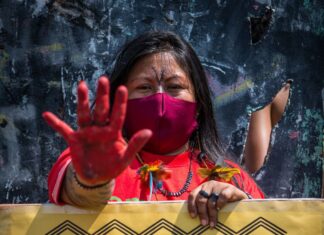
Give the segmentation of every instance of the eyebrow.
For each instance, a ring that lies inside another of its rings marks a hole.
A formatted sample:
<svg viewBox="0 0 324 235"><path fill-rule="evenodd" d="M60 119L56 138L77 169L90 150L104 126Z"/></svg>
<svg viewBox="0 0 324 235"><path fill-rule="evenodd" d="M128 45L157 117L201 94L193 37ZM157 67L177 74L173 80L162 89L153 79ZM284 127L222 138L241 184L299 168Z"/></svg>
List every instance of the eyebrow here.
<svg viewBox="0 0 324 235"><path fill-rule="evenodd" d="M174 74L173 75L163 78L164 81L167 81L173 79L182 80L180 81L185 80L187 79L184 79L184 77L180 75Z"/></svg>
<svg viewBox="0 0 324 235"><path fill-rule="evenodd" d="M151 80L152 76L147 76L147 73L144 73L144 75L142 74L139 75L141 76L129 77L127 80L127 82L131 82L135 80L140 79ZM151 68L153 72L155 75L155 80L159 81L158 76L158 74L155 68L152 66Z"/></svg>
<svg viewBox="0 0 324 235"><path fill-rule="evenodd" d="M128 79L128 82L131 82L138 79L143 79L148 81L152 80L152 78L159 83L163 81L167 81L172 79L183 80L184 77L183 76L176 73L169 76L165 76L166 72L165 69L162 69L159 76L157 69L153 66L151 68L154 74L153 78L152 76L147 76L147 74L143 74L143 76L139 75L141 76L132 77Z"/></svg>
<svg viewBox="0 0 324 235"><path fill-rule="evenodd" d="M135 76L137 77L132 77L127 80L127 82L131 82L130 83L140 79L143 80L147 80L148 81L152 80L150 76Z"/></svg>
<svg viewBox="0 0 324 235"><path fill-rule="evenodd" d="M158 80L158 78L156 77L152 78L151 76L141 76L133 77L127 80L129 81L126 82L131 83L137 80L153 81L157 81L158 83L163 82L167 82L173 79L180 80L182 83L183 81L182 76L176 75L170 75L172 76L162 78L162 80Z"/></svg>

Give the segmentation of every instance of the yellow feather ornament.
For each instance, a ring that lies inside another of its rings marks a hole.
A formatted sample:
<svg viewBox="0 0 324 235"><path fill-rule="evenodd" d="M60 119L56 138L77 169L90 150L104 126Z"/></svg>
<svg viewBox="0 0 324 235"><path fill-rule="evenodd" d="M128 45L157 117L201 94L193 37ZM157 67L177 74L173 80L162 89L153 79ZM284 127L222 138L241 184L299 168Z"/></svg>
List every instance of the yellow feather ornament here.
<svg viewBox="0 0 324 235"><path fill-rule="evenodd" d="M198 173L202 178L217 179L222 179L228 182L230 181L234 174L239 174L240 172L241 171L237 168L221 167L223 166L217 165L215 167L211 168L200 168L198 169Z"/></svg>

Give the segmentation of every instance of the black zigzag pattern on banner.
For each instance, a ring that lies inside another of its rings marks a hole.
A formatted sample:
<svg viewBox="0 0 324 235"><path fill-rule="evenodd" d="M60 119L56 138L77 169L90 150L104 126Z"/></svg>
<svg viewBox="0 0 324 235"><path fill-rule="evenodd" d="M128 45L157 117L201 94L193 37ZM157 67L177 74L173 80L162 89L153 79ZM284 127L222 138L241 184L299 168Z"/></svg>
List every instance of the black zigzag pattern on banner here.
<svg viewBox="0 0 324 235"><path fill-rule="evenodd" d="M215 228L214 229L219 231L220 232L224 235L233 235L237 234L236 232L223 224L219 222L218 222ZM201 234L210 229L208 226L202 226L200 225L195 228L188 233L186 234L191 235Z"/></svg>
<svg viewBox="0 0 324 235"><path fill-rule="evenodd" d="M122 233L129 235L135 235L139 234L124 224L119 221L115 219L105 225L93 234L94 235L102 235L109 234L109 232L115 229L116 229Z"/></svg>
<svg viewBox="0 0 324 235"><path fill-rule="evenodd" d="M262 217L259 217L238 231L236 232L222 223L218 222L216 228L215 226L215 230L217 230L223 234L224 235L247 235L252 233L261 227L275 235L282 235L287 234L287 232L269 221ZM197 234L201 234L210 228L207 227L199 226L196 227L187 234L193 235Z"/></svg>
<svg viewBox="0 0 324 235"><path fill-rule="evenodd" d="M258 229L260 227L262 227L270 232L275 235L282 235L287 234L287 232L269 221L262 217L260 217L258 218L247 225L237 232L237 234L242 235L246 235L250 234L254 231Z"/></svg>
<svg viewBox="0 0 324 235"><path fill-rule="evenodd" d="M200 225L188 232L186 232L177 226L171 223L165 219L161 219L156 222L147 228L142 232L138 233L119 221L114 219L96 231L93 235L102 235L109 234L112 230L117 230L122 233L128 235L152 235L158 232L163 229L168 231L173 234L182 235L191 235L202 234L208 230L209 230L209 226L202 226ZM215 228L217 230L224 235L247 235L257 231L260 227L275 235L282 235L287 234L287 232L266 219L262 217L259 217L238 231L236 232L222 223L218 222ZM77 235L90 235L90 234L75 224L68 220L66 220L47 233L47 235L59 235L68 230L70 233Z"/></svg>
<svg viewBox="0 0 324 235"><path fill-rule="evenodd" d="M141 231L140 235L149 235L154 234L160 230L162 229L166 229L167 230L173 234L182 235L186 235L187 233L175 225L164 219L161 219L156 222L157 223L152 224L152 225L142 232Z"/></svg>
<svg viewBox="0 0 324 235"><path fill-rule="evenodd" d="M57 226L53 229L49 231L46 235L59 235L68 230L70 232L73 234L78 235L89 235L89 233L84 230L77 225L68 220L65 221Z"/></svg>
<svg viewBox="0 0 324 235"><path fill-rule="evenodd" d="M218 222L216 226L216 229L223 233L225 235L231 235L236 234L236 232L222 223Z"/></svg>

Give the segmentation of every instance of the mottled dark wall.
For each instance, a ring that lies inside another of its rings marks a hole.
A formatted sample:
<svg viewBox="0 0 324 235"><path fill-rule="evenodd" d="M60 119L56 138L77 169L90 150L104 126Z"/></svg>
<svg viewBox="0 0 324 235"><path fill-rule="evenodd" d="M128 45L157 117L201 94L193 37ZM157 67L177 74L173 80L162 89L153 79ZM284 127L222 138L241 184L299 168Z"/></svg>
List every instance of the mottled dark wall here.
<svg viewBox="0 0 324 235"><path fill-rule="evenodd" d="M63 140L48 127L41 118L41 113L46 110L54 112L75 127L76 86L79 80L87 80L92 92L89 96L93 99L96 81L99 75L110 70L115 53L124 42L143 31L155 29L166 29L176 31L191 43L197 52L210 78L210 86L214 93L215 112L219 121L219 128L225 144L231 154L238 162L243 150L249 118L248 113L269 103L287 79L293 79L290 99L283 118L274 130L266 164L255 177L269 197L320 197L321 193L323 158L323 109L324 45L324 10L322 1L259 0L255 1L242 0L186 1L148 1L58 0L54 1L30 0L0 0L0 202L5 203L47 202L47 175L54 161L66 146ZM248 17L261 17L267 4L275 10L271 25L258 43L252 44Z"/></svg>

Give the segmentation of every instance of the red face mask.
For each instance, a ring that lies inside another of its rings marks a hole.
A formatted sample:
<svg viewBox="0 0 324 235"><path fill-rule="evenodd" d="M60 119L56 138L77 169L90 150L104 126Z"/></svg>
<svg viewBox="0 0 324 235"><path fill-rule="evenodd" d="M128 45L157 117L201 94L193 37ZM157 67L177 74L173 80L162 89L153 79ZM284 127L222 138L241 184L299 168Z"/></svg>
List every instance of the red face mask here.
<svg viewBox="0 0 324 235"><path fill-rule="evenodd" d="M159 154L166 154L174 151L183 146L189 139L191 135L198 125L196 119L197 110L196 112L196 103L173 98L165 93L158 93L147 97L128 100L127 113L124 125L127 137L130 138L133 134L142 129L150 129L153 133L153 135L143 149L149 152Z"/></svg>

